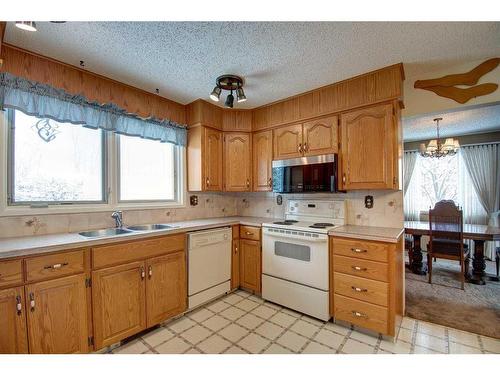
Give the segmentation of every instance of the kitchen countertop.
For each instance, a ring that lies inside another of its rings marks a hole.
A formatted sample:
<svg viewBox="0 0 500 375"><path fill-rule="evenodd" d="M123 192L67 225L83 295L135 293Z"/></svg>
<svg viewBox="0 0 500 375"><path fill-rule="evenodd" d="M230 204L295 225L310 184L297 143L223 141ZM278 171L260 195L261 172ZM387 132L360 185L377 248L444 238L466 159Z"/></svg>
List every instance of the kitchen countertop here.
<svg viewBox="0 0 500 375"><path fill-rule="evenodd" d="M37 254L81 247L93 246L149 237L209 229L229 225L242 224L240 225L260 226L265 222L271 222L277 220L272 218L249 217L234 216L226 217L201 219L178 222L165 223L165 224L177 226L172 229L159 230L143 232L135 232L119 235L94 238L87 238L82 236L77 233L64 233L44 235L28 236L0 239L0 259Z"/></svg>
<svg viewBox="0 0 500 375"><path fill-rule="evenodd" d="M348 225L343 226L339 227L329 230L328 234L331 236L342 237L354 238L358 239L380 241L386 242L397 243L398 239L403 232L405 228L397 228L375 227L366 226Z"/></svg>

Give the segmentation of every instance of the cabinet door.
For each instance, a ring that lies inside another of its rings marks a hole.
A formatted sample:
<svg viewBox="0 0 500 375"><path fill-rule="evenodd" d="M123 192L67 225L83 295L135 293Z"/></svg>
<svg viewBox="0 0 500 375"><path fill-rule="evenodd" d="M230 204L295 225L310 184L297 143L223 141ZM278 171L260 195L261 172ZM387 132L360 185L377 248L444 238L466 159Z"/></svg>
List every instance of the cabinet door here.
<svg viewBox="0 0 500 375"><path fill-rule="evenodd" d="M240 248L239 239L235 238L233 238L232 243L232 262L231 285L231 289L239 288L240 284Z"/></svg>
<svg viewBox="0 0 500 375"><path fill-rule="evenodd" d="M252 290L257 293L261 293L261 245L259 241L240 239L240 285L245 288Z"/></svg>
<svg viewBox="0 0 500 375"><path fill-rule="evenodd" d="M273 130L274 154L274 160L286 159L291 158L302 157L302 123L294 125L283 127Z"/></svg>
<svg viewBox="0 0 500 375"><path fill-rule="evenodd" d="M146 328L145 280L145 263L141 261L104 269L92 272L93 284L92 288L95 350L113 344Z"/></svg>
<svg viewBox="0 0 500 375"><path fill-rule="evenodd" d="M184 250L171 254L150 259L146 262L147 270L146 297L147 325L149 327L166 320L171 317L179 314L186 310L187 290L186 265L186 256Z"/></svg>
<svg viewBox="0 0 500 375"><path fill-rule="evenodd" d="M328 117L308 122L303 124L303 140L304 156L322 155L325 154L338 153L338 116L331 116Z"/></svg>
<svg viewBox="0 0 500 375"><path fill-rule="evenodd" d="M271 130L253 134L253 191L272 191L272 165L273 153L272 132Z"/></svg>
<svg viewBox="0 0 500 375"><path fill-rule="evenodd" d="M24 289L23 287L0 290L0 354L23 354L28 353L28 347L26 323Z"/></svg>
<svg viewBox="0 0 500 375"><path fill-rule="evenodd" d="M225 167L224 171L225 185L225 191L251 191L251 156L252 152L251 145L251 135L248 133L226 133L224 136L224 163Z"/></svg>
<svg viewBox="0 0 500 375"><path fill-rule="evenodd" d="M366 108L341 115L341 174L340 183L343 189L349 190L362 189L392 189L394 184L393 161L395 156L394 143L393 111L391 103L374 107Z"/></svg>
<svg viewBox="0 0 500 375"><path fill-rule="evenodd" d="M80 274L37 283L26 286L27 319L30 353L45 354L62 353L87 353L89 348L88 341L87 297L84 273Z"/></svg>
<svg viewBox="0 0 500 375"><path fill-rule="evenodd" d="M222 132L220 131L209 128L204 128L204 143L202 161L204 174L203 189L207 191L222 191L223 179L223 143Z"/></svg>

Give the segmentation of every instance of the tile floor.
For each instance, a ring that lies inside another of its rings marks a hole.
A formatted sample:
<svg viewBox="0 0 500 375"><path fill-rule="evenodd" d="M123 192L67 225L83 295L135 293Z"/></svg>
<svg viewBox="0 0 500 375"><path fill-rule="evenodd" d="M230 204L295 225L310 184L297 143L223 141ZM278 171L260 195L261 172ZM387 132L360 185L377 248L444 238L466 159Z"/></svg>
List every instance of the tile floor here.
<svg viewBox="0 0 500 375"><path fill-rule="evenodd" d="M110 353L131 354L179 353L196 354L207 353L248 354L296 354L300 353L317 354L339 353L354 354L386 354L397 353L410 354L414 353L431 354L450 353L455 354L500 353L500 340L490 338L404 317L398 337L395 343L329 322L325 323L280 306L272 304L246 292L239 290L167 323L110 351Z"/></svg>

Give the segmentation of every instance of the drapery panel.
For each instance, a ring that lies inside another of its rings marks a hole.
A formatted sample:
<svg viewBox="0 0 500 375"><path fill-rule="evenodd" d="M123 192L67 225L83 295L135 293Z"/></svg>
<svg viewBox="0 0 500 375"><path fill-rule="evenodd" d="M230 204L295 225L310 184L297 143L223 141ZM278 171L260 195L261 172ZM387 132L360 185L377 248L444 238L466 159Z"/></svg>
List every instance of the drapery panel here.
<svg viewBox="0 0 500 375"><path fill-rule="evenodd" d="M55 88L49 85L31 81L5 72L0 74L0 109L10 108L19 110L26 114L35 116L39 118L48 118L60 122L65 122L78 125L82 125L89 128L101 129L119 134L122 134L171 143L177 145L186 146L187 130L185 126L169 120L161 120L154 118L142 118L134 114L129 113L117 106L111 103L102 104L90 101L81 95L72 95L64 90Z"/></svg>
<svg viewBox="0 0 500 375"><path fill-rule="evenodd" d="M409 184L411 179L414 171L417 159L418 153L417 151L405 151L404 153L403 176L403 185L404 189L403 191L405 195L407 191L409 186Z"/></svg>

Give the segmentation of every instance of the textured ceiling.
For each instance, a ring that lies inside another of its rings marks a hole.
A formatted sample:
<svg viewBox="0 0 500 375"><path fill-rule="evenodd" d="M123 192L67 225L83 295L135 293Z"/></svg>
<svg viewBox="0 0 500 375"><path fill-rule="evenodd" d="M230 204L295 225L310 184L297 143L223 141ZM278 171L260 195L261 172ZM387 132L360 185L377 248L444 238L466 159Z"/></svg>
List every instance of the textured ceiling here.
<svg viewBox="0 0 500 375"><path fill-rule="evenodd" d="M185 104L199 98L207 98L218 75L229 73L241 75L246 81L245 89L248 101L237 105L242 108L252 108L391 64L404 62L407 77L431 69L437 69L453 62L466 62L500 55L500 23L438 23L296 22L70 22L59 24L39 22L37 33L21 31L9 21L5 36L6 42L75 65L84 60L86 69L152 92L158 87L161 95Z"/></svg>
<svg viewBox="0 0 500 375"><path fill-rule="evenodd" d="M436 137L436 126L433 119L439 117L444 118L440 123L440 135L442 138L451 137L476 133L485 133L495 131L500 131L500 103L494 103L487 105L472 106L468 108L440 113L427 114L423 116L419 116L403 118L403 137L405 142L431 139Z"/></svg>

